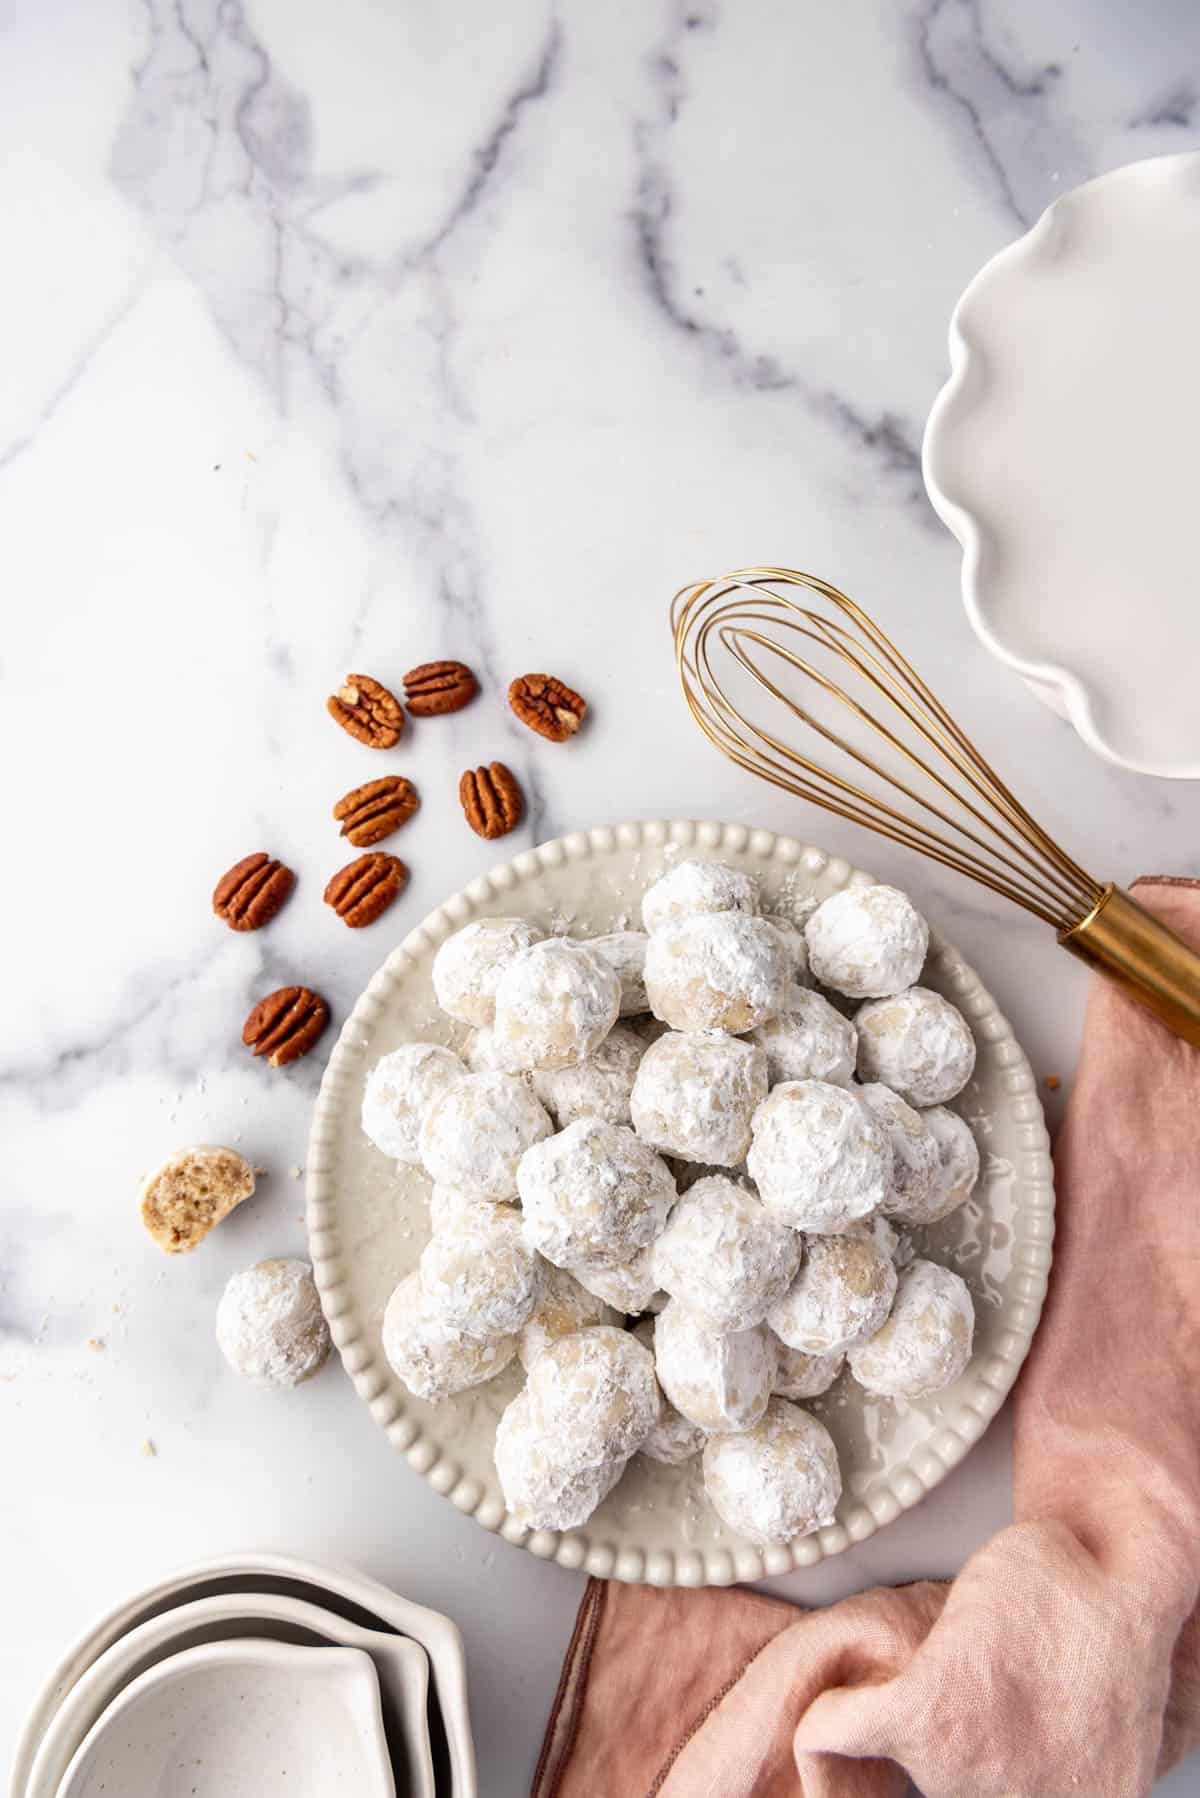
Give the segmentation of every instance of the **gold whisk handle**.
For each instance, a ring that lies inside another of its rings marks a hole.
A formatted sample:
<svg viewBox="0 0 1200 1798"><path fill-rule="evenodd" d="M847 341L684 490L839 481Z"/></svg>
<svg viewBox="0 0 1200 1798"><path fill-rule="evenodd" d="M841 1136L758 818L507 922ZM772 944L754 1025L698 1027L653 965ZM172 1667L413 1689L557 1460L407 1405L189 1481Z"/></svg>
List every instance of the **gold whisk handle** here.
<svg viewBox="0 0 1200 1798"><path fill-rule="evenodd" d="M1078 924L1058 934L1058 941L1075 955L1119 983L1135 1001L1160 1019L1170 1030L1193 1045L1200 1046L1200 955L1121 888L1109 883L1092 911Z"/></svg>

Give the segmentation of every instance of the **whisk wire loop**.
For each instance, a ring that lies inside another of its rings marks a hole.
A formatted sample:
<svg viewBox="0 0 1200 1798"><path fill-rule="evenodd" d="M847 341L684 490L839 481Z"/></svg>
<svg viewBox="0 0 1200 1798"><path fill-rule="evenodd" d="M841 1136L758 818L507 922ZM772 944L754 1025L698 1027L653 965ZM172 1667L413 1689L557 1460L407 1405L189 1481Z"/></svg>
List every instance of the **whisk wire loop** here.
<svg viewBox="0 0 1200 1798"><path fill-rule="evenodd" d="M787 569L758 567L690 585L674 596L671 617L681 682L689 709L708 738L735 763L796 794L971 878L1063 931L1073 929L1101 902L1106 890L1065 853L1019 802L941 702L878 624L854 600L818 577ZM740 669L787 714L923 814L916 817L809 758L773 730L742 712L717 671L721 657ZM821 721L768 671L770 657L838 703L963 815L954 814ZM890 724L791 645L799 638L837 659L893 717ZM834 616L800 604L782 589L800 588L826 602Z"/></svg>

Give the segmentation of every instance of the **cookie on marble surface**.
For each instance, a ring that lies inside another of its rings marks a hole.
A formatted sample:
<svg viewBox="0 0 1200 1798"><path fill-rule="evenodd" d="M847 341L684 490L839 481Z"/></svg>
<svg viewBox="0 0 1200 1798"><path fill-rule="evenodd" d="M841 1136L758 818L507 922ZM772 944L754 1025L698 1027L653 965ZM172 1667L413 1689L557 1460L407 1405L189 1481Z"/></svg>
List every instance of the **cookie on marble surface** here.
<svg viewBox="0 0 1200 1798"><path fill-rule="evenodd" d="M173 1154L144 1182L140 1202L141 1219L154 1242L168 1254L191 1252L223 1219L255 1191L255 1173L249 1162L235 1150L219 1146L202 1145Z"/></svg>
<svg viewBox="0 0 1200 1798"><path fill-rule="evenodd" d="M280 1258L263 1260L229 1279L218 1305L216 1323L217 1342L229 1366L251 1382L268 1387L291 1388L314 1376L328 1358L332 1343L309 1262L298 1259Z"/></svg>

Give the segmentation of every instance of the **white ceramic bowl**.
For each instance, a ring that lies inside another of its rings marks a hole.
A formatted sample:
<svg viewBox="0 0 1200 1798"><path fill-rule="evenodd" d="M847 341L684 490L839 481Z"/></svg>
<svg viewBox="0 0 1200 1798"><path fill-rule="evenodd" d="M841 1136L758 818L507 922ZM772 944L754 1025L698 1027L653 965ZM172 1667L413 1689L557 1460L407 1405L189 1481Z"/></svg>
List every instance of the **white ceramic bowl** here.
<svg viewBox="0 0 1200 1798"><path fill-rule="evenodd" d="M397 1798L383 1728L377 1679L370 1657L355 1648L307 1649L259 1640L208 1643L168 1658L133 1680L108 1706L81 1744L59 1787L59 1798L240 1798Z"/></svg>
<svg viewBox="0 0 1200 1798"><path fill-rule="evenodd" d="M1193 674L1200 657L1200 588L1194 543L1195 477L1194 417L1200 379L1200 152L1138 162L1092 181L1057 199L1030 232L990 261L963 292L950 326L951 377L932 407L923 446L924 477L932 503L963 548L962 585L967 615L988 650L1019 673L1102 757L1134 770L1176 778L1200 778L1200 717Z"/></svg>
<svg viewBox="0 0 1200 1798"><path fill-rule="evenodd" d="M432 1676L431 1728L435 1729L435 1762L443 1736L449 1772L449 1798L478 1798L478 1785L468 1706L465 1661L461 1633L449 1619L414 1603L350 1569L327 1567L290 1556L234 1553L177 1571L120 1603L90 1626L66 1652L37 1697L17 1742L9 1779L8 1798L26 1798L30 1771L39 1746L71 1690L101 1654L130 1630L183 1605L211 1596L270 1592L305 1600L366 1627L381 1626L418 1642L428 1654Z"/></svg>
<svg viewBox="0 0 1200 1798"><path fill-rule="evenodd" d="M961 1380L933 1398L905 1405L874 1399L845 1376L813 1406L837 1441L846 1488L835 1524L785 1546L760 1551L724 1527L703 1497L697 1461L671 1468L637 1457L584 1530L565 1533L530 1530L506 1511L492 1459L496 1422L523 1377L518 1367L435 1408L412 1397L389 1369L379 1340L383 1309L396 1281L413 1269L428 1233L428 1183L420 1172L386 1160L364 1137L358 1120L366 1074L377 1058L409 1039L458 1041L461 1034L435 1007L429 970L439 943L474 916L518 914L586 936L612 929L620 918L636 918L642 893L674 854L733 862L758 874L770 903L784 892L827 894L850 883L871 884L871 877L809 845L741 826L679 822L626 824L565 837L500 865L427 917L392 954L357 1003L328 1064L316 1110L307 1160L309 1237L313 1265L332 1333L358 1392L407 1461L464 1513L542 1557L601 1576L670 1586L752 1580L809 1565L864 1539L924 1496L968 1452L1000 1407L1022 1363L1040 1314L1053 1237L1053 1188L1048 1142L1034 1076L1008 1024L972 969L935 933L924 979L963 1009L978 1043L977 1075L958 1103L974 1124L986 1161L978 1193L952 1217L922 1233L927 1253L958 1268L974 1292L978 1320L974 1356Z"/></svg>
<svg viewBox="0 0 1200 1798"><path fill-rule="evenodd" d="M130 1683L164 1660L201 1644L251 1637L313 1645L350 1647L369 1654L378 1680L390 1757L401 1777L400 1790L409 1798L437 1798L427 1716L430 1659L420 1644L404 1636L364 1629L329 1611L287 1595L234 1592L182 1604L131 1628L95 1659L68 1692L47 1727L30 1770L24 1798L55 1798L69 1762L106 1709Z"/></svg>

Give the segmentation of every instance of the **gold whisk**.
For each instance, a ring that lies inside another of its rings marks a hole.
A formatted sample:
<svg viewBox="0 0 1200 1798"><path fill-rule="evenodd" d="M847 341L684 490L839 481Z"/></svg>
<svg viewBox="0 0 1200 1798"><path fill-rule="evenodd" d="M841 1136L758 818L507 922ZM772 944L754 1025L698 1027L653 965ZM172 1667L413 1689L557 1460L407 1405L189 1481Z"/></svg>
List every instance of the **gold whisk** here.
<svg viewBox="0 0 1200 1798"><path fill-rule="evenodd" d="M1098 882L1058 845L1025 809L882 629L848 596L816 576L788 569L759 566L681 588L670 607L677 662L687 704L704 734L731 760L775 785L937 861L1011 900L1055 929L1060 944L1121 983L1134 998L1185 1040L1200 1046L1200 956L1113 882ZM783 717L805 727L891 790L879 796L817 763L740 709L727 688L737 669L782 708ZM803 682L811 683L883 742L897 767L892 771L823 722L795 694ZM849 670L860 698L809 660L815 648ZM824 612L792 596L795 590L824 602ZM890 724L868 707L878 700L894 715Z"/></svg>

